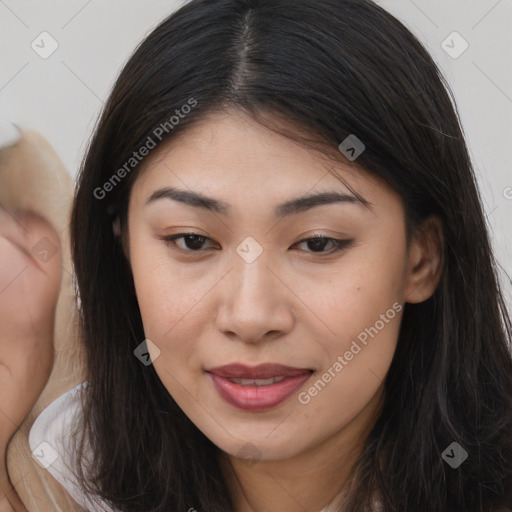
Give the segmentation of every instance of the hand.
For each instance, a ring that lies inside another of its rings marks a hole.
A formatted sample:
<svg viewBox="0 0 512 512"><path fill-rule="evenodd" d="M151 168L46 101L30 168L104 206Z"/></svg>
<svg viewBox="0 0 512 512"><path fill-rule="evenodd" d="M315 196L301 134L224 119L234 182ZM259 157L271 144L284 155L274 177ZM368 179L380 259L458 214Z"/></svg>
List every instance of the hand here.
<svg viewBox="0 0 512 512"><path fill-rule="evenodd" d="M60 287L61 269L61 254L58 236L48 223L32 213L14 214L0 207L0 456L0 510L5 501L17 502L9 490L6 466L6 450L9 440L32 408L45 386L53 366L53 337L55 310ZM2 500L5 494L7 499Z"/></svg>

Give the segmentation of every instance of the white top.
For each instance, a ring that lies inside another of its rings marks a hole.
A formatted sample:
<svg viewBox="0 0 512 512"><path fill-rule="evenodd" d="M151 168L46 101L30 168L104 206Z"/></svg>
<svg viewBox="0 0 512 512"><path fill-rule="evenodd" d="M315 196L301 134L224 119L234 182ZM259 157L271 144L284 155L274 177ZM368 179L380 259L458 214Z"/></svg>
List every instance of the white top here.
<svg viewBox="0 0 512 512"><path fill-rule="evenodd" d="M86 383L84 382L59 397L47 407L42 412L36 419L29 433L29 443L33 456L38 463L50 472L52 476L56 479L76 502L85 510L89 512L116 512L96 496L85 495L77 480L72 468L76 466L75 456L76 452L71 444L73 440L70 435L75 421L80 421L81 403L80 394ZM338 511L343 502L343 492L324 508L320 512ZM373 501L373 511L378 512L382 510L378 500Z"/></svg>
<svg viewBox="0 0 512 512"><path fill-rule="evenodd" d="M72 469L76 452L71 445L73 440L69 434L72 430L73 422L78 420L81 410L80 392L86 383L82 383L59 397L43 410L33 424L29 433L29 443L34 459L52 475L81 507L87 511L96 512L115 512L101 500L93 496L86 496L82 490Z"/></svg>

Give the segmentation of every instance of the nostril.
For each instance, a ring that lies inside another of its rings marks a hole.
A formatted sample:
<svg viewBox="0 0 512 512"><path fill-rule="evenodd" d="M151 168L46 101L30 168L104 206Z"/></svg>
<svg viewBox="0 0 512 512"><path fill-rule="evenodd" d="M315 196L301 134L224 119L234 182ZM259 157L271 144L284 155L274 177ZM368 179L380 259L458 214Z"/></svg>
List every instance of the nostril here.
<svg viewBox="0 0 512 512"><path fill-rule="evenodd" d="M9 121L5 120L0 120L0 150L10 147L16 144L21 137L21 134L19 130L14 124Z"/></svg>

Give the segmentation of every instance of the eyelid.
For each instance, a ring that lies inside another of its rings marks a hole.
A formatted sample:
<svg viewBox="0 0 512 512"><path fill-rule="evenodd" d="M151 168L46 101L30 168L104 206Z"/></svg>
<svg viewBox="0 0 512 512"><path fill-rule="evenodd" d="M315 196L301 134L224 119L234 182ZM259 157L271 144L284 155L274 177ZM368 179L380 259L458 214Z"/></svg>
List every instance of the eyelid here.
<svg viewBox="0 0 512 512"><path fill-rule="evenodd" d="M303 251L310 255L316 255L327 258L329 256L340 252L347 249L353 245L355 239L340 239L329 236L322 234L318 234L316 233L300 240L294 244L295 245L307 242L311 240L318 239L324 239L334 244L334 248L330 250L321 252L309 251Z"/></svg>
<svg viewBox="0 0 512 512"><path fill-rule="evenodd" d="M164 241L165 245L169 246L170 244L174 245L176 249L182 252L195 253L199 253L204 252L204 249L194 251L194 250L181 249L180 247L176 247L175 240L182 238L187 238L185 237L193 236L202 238L206 240L212 240L211 238L196 232L184 232L169 236L159 237L159 238Z"/></svg>

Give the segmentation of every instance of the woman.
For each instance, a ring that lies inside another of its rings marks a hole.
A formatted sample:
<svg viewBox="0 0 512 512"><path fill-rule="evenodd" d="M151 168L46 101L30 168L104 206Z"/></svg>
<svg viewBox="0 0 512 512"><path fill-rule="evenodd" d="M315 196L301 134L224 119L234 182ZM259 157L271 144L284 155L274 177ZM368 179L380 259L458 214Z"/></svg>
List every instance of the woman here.
<svg viewBox="0 0 512 512"><path fill-rule="evenodd" d="M430 56L407 28L369 0L192 0L164 21L141 43L120 74L96 128L79 176L71 229L89 377L87 383L67 396L64 409L75 419L78 450L71 457L81 488L67 480L71 490L94 497L96 509L127 511L367 511L494 511L512 504L512 392L511 326L499 287L473 170L449 90ZM55 410L40 421L60 424ZM69 427L61 427L61 435L69 439Z"/></svg>

